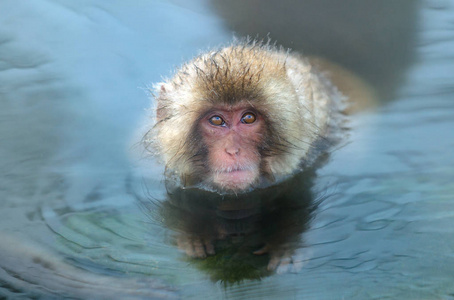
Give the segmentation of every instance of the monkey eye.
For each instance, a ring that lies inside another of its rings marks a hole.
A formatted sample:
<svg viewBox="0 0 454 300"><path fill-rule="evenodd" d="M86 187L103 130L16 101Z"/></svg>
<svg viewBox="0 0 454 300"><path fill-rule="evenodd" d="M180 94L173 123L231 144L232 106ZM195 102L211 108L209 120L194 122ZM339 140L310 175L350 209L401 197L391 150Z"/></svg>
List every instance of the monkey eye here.
<svg viewBox="0 0 454 300"><path fill-rule="evenodd" d="M217 126L221 126L225 124L225 121L219 116L216 115L212 117L209 120L209 122L213 125Z"/></svg>
<svg viewBox="0 0 454 300"><path fill-rule="evenodd" d="M256 121L256 117L253 113L247 112L249 113L246 113L242 116L241 121L242 123L249 124L254 123Z"/></svg>

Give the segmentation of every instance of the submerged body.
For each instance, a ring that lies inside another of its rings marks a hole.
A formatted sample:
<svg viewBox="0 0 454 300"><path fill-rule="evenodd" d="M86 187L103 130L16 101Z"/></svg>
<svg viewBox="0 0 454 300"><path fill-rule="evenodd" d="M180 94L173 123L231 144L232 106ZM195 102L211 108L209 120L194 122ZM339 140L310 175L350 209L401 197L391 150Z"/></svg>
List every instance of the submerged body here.
<svg viewBox="0 0 454 300"><path fill-rule="evenodd" d="M222 192L241 192L281 181L313 162L337 133L342 121L343 96L319 70L305 58L266 44L256 43L238 44L199 56L179 69L173 78L157 85L156 94L157 105L154 125L145 138L145 143L162 157L169 175L179 177L183 186L197 186Z"/></svg>

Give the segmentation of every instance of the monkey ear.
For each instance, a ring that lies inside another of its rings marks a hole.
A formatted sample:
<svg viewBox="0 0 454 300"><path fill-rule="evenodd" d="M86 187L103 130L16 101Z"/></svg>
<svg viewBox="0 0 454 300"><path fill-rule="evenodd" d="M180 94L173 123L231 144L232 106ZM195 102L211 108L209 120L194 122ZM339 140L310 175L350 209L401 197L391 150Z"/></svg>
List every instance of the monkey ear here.
<svg viewBox="0 0 454 300"><path fill-rule="evenodd" d="M157 87L157 91L158 89L159 91L158 97L156 97L157 103L156 117L158 122L164 120L168 115L167 101L168 97L168 89L166 89L165 83L162 83L161 85Z"/></svg>

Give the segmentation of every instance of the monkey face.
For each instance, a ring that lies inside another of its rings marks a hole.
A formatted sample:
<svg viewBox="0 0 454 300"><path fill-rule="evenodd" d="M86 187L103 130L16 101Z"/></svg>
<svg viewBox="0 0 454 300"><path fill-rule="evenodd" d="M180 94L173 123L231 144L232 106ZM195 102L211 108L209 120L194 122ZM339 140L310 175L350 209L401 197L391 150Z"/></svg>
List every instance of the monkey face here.
<svg viewBox="0 0 454 300"><path fill-rule="evenodd" d="M259 146L262 140L264 128L264 118L260 113L251 107L246 105L236 105L227 107L216 107L204 115L199 124L202 137L207 149L207 163L210 175L208 177L214 185L223 189L238 191L246 189L259 180L261 157L259 150Z"/></svg>

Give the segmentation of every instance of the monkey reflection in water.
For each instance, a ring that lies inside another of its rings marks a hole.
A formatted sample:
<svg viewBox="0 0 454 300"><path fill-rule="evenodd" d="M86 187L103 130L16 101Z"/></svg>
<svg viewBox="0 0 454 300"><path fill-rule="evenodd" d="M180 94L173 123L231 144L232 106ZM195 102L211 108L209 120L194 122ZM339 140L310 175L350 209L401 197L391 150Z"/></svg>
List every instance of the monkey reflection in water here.
<svg viewBox="0 0 454 300"><path fill-rule="evenodd" d="M168 187L167 200L160 202L143 202L155 219L162 220L165 226L176 232L176 244L191 258L208 258L208 261L194 261L211 274L213 279L229 282L235 282L244 279L254 279L269 275L274 270L279 272L298 271L309 257L305 250L302 235L308 226L312 211L315 209L317 201L313 201L311 187L314 173L312 168L297 174L290 179L273 186L245 193L231 194L221 194L196 188L182 188L178 186Z"/></svg>
<svg viewBox="0 0 454 300"><path fill-rule="evenodd" d="M274 269L279 263L276 249L279 234L285 240L279 218L273 214L281 214L282 197L273 195L275 187L314 165L317 159L344 136L342 128L345 122L346 98L372 98L367 85L350 73L324 61L307 58L276 47L267 43L252 41L241 41L221 49L203 54L181 67L173 77L155 86L155 112L150 129L143 139L147 149L161 158L166 167L166 178L182 189L170 197L174 203L180 203L182 198L188 212L195 216L193 225L198 229L192 230L192 225L186 224L187 239L180 238L179 243L190 255L198 257L214 254L215 249L209 239L219 239L231 235L230 220L237 226L245 226L245 233L239 229L234 233L246 235L256 230L255 226L267 225L280 233L269 241L257 254L269 252L272 256L268 267ZM219 201L193 194L190 188L222 195L224 201ZM197 216L215 204L216 213L226 217L210 221L209 214ZM288 218L288 223L303 224L294 218ZM210 233L198 232L200 228L206 228ZM250 204L257 199L264 205ZM263 219L265 215L274 216L267 220ZM261 221L248 221L258 217ZM326 74L324 68L333 70Z"/></svg>

